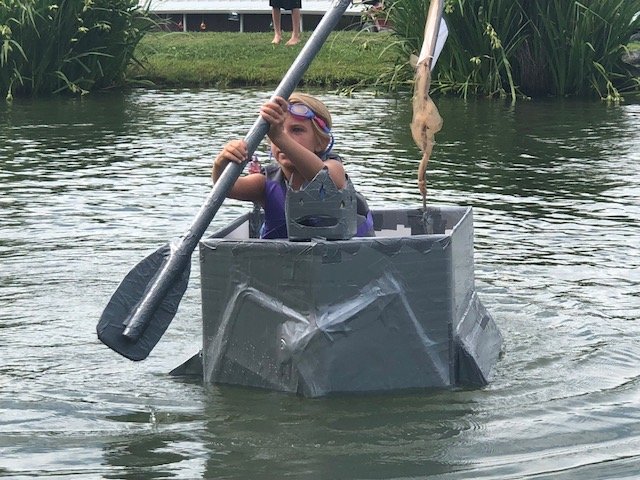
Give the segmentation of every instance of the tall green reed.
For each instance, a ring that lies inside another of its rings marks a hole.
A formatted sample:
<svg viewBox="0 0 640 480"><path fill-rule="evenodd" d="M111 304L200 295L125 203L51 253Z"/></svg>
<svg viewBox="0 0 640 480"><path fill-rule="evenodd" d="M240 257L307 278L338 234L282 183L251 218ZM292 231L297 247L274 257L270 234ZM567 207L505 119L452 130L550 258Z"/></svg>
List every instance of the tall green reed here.
<svg viewBox="0 0 640 480"><path fill-rule="evenodd" d="M35 95L65 92L85 93L93 89L107 88L123 80L126 66L133 58L134 49L142 37L155 24L145 10L139 7L137 0L61 0L57 2L50 0L8 0L0 2L0 92L10 99L15 95Z"/></svg>
<svg viewBox="0 0 640 480"><path fill-rule="evenodd" d="M596 96L617 101L625 91L640 91L640 80L634 68L622 61L630 35L640 27L640 18L633 15L640 10L640 0L445 0L445 16L449 29L449 38L439 61L432 87L434 91L464 96L475 95L507 97L511 98L541 95L570 96ZM411 80L413 71L409 63L409 55L420 51L429 0L397 0L388 7L388 15L396 35L395 47L398 61L393 70L395 88Z"/></svg>

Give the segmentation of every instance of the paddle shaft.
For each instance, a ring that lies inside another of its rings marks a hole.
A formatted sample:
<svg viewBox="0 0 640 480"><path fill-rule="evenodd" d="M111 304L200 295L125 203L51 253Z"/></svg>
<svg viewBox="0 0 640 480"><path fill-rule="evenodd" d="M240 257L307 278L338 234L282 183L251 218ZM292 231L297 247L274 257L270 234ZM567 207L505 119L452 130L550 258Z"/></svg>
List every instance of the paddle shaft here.
<svg viewBox="0 0 640 480"><path fill-rule="evenodd" d="M144 296L130 316L123 322L126 326L122 334L134 342L142 335L175 279L179 277L191 260L191 255L229 192L242 172L248 160L241 164L229 163L214 186L188 230L172 247L168 259L146 290ZM272 98L278 96L287 98L291 95L315 56L339 21L351 0L334 0L332 7L326 13L276 89ZM249 159L269 130L269 124L259 116L245 137Z"/></svg>
<svg viewBox="0 0 640 480"><path fill-rule="evenodd" d="M444 4L444 0L431 0L425 25L423 44L418 59L418 65L423 62L428 62L427 65L431 70L432 66L431 64L436 47L439 29L441 21Z"/></svg>

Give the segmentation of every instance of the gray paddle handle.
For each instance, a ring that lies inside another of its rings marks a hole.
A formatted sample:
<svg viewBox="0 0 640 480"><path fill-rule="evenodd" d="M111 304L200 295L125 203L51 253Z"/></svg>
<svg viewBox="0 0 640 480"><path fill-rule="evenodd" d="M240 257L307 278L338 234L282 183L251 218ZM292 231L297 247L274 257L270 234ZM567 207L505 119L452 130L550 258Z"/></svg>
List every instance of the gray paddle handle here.
<svg viewBox="0 0 640 480"><path fill-rule="evenodd" d="M140 337L153 317L154 312L159 307L174 281L178 278L191 259L191 255L229 192L242 172L247 161L241 164L229 163L211 191L187 232L172 246L170 255L162 268L147 289L142 299L134 311L124 322L125 328L122 334L134 342ZM331 32L341 19L351 0L334 0L331 9L327 11L274 92L273 97L277 96L288 98L294 90L311 63ZM248 159L252 156L269 129L268 123L259 116L245 137L248 148Z"/></svg>
<svg viewBox="0 0 640 480"><path fill-rule="evenodd" d="M444 0L431 0L425 24L424 37L423 43L418 60L418 64L426 61L430 70L434 69L432 63L436 47L439 30L441 24L442 14L444 6Z"/></svg>

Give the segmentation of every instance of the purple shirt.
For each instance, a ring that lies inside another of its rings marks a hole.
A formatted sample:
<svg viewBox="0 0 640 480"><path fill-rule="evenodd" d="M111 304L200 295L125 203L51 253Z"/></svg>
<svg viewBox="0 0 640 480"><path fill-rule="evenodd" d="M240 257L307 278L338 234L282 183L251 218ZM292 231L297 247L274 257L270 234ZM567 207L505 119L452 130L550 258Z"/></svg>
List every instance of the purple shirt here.
<svg viewBox="0 0 640 480"><path fill-rule="evenodd" d="M281 239L288 238L285 209L286 192L287 188L285 179L280 168L276 163L263 168L263 172L266 176L265 183L265 198L263 207L265 214L265 220L260 231L260 238L267 239ZM358 225L356 235L357 237L373 236L373 218L364 198L358 195Z"/></svg>

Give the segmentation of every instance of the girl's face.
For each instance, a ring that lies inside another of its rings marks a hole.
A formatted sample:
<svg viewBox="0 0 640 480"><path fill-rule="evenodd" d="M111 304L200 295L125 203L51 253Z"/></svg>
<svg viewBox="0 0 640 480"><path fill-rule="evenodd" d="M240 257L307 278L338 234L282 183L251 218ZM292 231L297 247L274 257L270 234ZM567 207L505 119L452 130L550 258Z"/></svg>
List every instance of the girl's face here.
<svg viewBox="0 0 640 480"><path fill-rule="evenodd" d="M316 133L311 120L287 114L284 121L283 129L285 134L298 143L314 153L323 152L326 147L326 141L323 141ZM276 145L272 143L271 148L272 154L278 163L285 167L292 168L293 166L288 158L280 150Z"/></svg>

